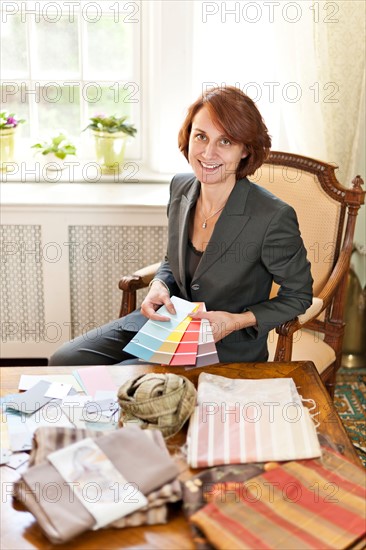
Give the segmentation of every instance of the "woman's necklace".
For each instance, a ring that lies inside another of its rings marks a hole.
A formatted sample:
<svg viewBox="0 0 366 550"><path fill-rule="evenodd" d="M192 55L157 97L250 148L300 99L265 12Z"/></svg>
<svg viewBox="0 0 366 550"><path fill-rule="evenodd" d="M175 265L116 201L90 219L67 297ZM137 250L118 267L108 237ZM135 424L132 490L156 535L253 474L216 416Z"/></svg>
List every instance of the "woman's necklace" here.
<svg viewBox="0 0 366 550"><path fill-rule="evenodd" d="M216 211L208 216L204 213L201 201L201 211L203 218L202 228L205 229L207 228L207 221L223 210L227 201L225 201L225 203Z"/></svg>

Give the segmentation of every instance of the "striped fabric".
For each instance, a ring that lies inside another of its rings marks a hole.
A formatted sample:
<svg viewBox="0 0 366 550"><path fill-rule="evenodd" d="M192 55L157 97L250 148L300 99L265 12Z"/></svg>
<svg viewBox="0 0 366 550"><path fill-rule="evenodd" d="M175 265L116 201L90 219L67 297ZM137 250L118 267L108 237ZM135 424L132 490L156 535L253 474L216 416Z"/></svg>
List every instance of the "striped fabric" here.
<svg viewBox="0 0 366 550"><path fill-rule="evenodd" d="M321 453L316 431L308 410L303 406L292 379L245 380L229 379L219 376L203 373L199 376L197 405L190 421L188 439L188 463L194 468L231 464L272 461L282 461L318 457Z"/></svg>
<svg viewBox="0 0 366 550"><path fill-rule="evenodd" d="M366 489L366 478L365 471L329 450L324 450L322 458L287 463L272 469L243 483L235 482L227 482L211 485L205 495L208 504L191 516L190 521L203 532L212 546L219 549L242 550L255 548L266 549L296 550L317 549L344 549L366 535L365 507Z"/></svg>

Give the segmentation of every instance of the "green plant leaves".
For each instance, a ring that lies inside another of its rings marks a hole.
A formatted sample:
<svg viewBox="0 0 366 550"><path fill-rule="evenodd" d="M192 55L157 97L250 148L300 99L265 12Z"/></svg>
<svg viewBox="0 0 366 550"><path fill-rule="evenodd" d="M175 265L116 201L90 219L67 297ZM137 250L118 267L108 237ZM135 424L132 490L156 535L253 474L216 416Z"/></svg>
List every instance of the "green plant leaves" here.
<svg viewBox="0 0 366 550"><path fill-rule="evenodd" d="M103 115L93 117L89 117L91 122L84 130L89 129L96 131L104 131L110 133L123 132L128 135L134 137L138 130L133 126L135 125L125 122L128 116L118 117L114 115L108 117Z"/></svg>
<svg viewBox="0 0 366 550"><path fill-rule="evenodd" d="M69 141L67 137L64 133L61 132L56 135L51 137L49 141L45 141L42 143L37 143L31 146L33 148L42 150L42 155L46 155L50 153L54 153L56 157L62 160L68 155L76 155L76 147Z"/></svg>

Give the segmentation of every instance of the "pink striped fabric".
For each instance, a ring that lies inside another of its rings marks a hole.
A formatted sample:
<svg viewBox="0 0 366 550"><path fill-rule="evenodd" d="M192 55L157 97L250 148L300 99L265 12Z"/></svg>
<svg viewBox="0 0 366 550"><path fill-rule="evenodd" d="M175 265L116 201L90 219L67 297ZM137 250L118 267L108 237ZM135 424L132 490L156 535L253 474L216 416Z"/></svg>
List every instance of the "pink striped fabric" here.
<svg viewBox="0 0 366 550"><path fill-rule="evenodd" d="M297 459L319 457L321 453L314 425L307 408L303 407L292 379L254 380L234 380L203 373L199 377L197 405L190 421L188 437L188 459L190 466L194 468L227 464L272 461L284 461Z"/></svg>

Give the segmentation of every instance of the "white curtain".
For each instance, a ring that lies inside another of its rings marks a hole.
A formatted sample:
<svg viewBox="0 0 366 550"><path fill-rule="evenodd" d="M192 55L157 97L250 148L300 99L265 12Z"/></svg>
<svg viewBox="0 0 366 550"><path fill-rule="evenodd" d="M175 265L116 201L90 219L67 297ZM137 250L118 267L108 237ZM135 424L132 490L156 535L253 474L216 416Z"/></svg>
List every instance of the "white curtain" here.
<svg viewBox="0 0 366 550"><path fill-rule="evenodd" d="M340 166L339 179L347 185L351 185L351 180L361 168L359 164L364 152L360 149L362 142L361 132L364 131L365 109L365 29L366 3L362 1L345 0L331 3L337 7L337 12L331 17L337 21L330 23L321 18L318 24L314 24L314 34L319 75L323 83L333 83L338 89L334 102L322 101L321 106L325 129L325 139L327 146L328 158L335 161Z"/></svg>
<svg viewBox="0 0 366 550"><path fill-rule="evenodd" d="M337 177L343 185L350 186L354 175L361 174L366 180L365 150L365 27L366 2L362 0L312 1L304 0L293 2L282 0L274 2L242 1L211 2L195 0L193 15L192 78L192 100L210 83L237 85L255 101L265 120L273 141L273 150L283 150L317 158L339 166ZM366 248L366 207L359 211L354 242ZM352 261L363 286L366 282L366 257L354 253Z"/></svg>
<svg viewBox="0 0 366 550"><path fill-rule="evenodd" d="M266 122L273 139L273 148L310 156L339 165L338 177L343 184L349 185L357 170L361 170L363 166L355 166L363 159L360 151L362 124L364 118L365 2L351 0L332 2L249 2L243 1L211 2L196 0L194 4L192 78L194 97L211 82L238 86L255 100Z"/></svg>

